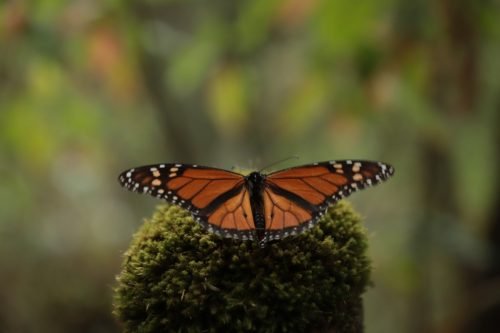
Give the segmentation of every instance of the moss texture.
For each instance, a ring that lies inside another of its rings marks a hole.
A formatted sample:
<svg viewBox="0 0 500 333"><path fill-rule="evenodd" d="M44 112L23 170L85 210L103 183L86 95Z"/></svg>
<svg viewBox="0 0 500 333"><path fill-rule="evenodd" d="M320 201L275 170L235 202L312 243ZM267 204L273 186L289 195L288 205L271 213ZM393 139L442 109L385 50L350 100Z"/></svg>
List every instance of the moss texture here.
<svg viewBox="0 0 500 333"><path fill-rule="evenodd" d="M125 332L339 332L362 332L362 308L361 296L369 282L370 264L366 254L367 243L366 236L359 217L346 202L341 202L331 208L324 218L312 229L304 234L268 244L266 248L260 248L256 243L222 238L208 233L194 221L188 212L175 206L161 205L152 218L146 221L134 237L130 248L125 254L125 258L115 291L114 312L123 325Z"/></svg>

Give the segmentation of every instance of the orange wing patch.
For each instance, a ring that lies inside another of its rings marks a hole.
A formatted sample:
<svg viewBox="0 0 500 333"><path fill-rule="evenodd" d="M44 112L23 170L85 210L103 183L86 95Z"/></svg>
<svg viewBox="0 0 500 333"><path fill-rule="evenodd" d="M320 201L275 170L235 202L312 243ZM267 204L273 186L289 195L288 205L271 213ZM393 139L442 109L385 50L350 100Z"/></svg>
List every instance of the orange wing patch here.
<svg viewBox="0 0 500 333"><path fill-rule="evenodd" d="M190 199L200 192L203 189L208 185L210 181L209 180L199 179L194 179L196 180L192 180L184 185L184 186L180 188L177 193L181 198L186 199Z"/></svg>
<svg viewBox="0 0 500 333"><path fill-rule="evenodd" d="M312 214L290 200L269 190L265 190L264 195L264 205L266 225L266 230L272 230L274 231L292 227L296 227L312 219Z"/></svg>
<svg viewBox="0 0 500 333"><path fill-rule="evenodd" d="M321 203L325 200L325 196L319 191L304 181L309 178L304 178L304 180L300 179L272 179L271 182L281 188L291 192L306 199L311 203L316 205ZM316 177L311 179L317 179Z"/></svg>
<svg viewBox="0 0 500 333"><path fill-rule="evenodd" d="M347 183L348 181L348 180L345 176L338 174L332 173L329 173L320 177L336 185L343 185Z"/></svg>
<svg viewBox="0 0 500 333"><path fill-rule="evenodd" d="M193 198L193 204L201 208L205 207L223 193L230 190L238 185L242 181L239 179L235 180L217 180L207 181L207 185L202 188L197 195Z"/></svg>
<svg viewBox="0 0 500 333"><path fill-rule="evenodd" d="M240 231L254 230L254 223L250 203L248 191L242 188L242 191L219 206L208 218L208 222L219 228L228 229L232 229Z"/></svg>
<svg viewBox="0 0 500 333"><path fill-rule="evenodd" d="M172 190L175 190L181 187L192 180L193 179L191 179L184 177L176 177L169 181L168 182L168 188Z"/></svg>
<svg viewBox="0 0 500 333"><path fill-rule="evenodd" d="M338 190L338 187L332 184L326 180L319 177L312 177L308 178L304 178L303 180L308 184L325 195L329 196L330 195Z"/></svg>
<svg viewBox="0 0 500 333"><path fill-rule="evenodd" d="M204 208L208 205L220 195L238 186L242 181L242 177L228 178L227 177L222 179L212 178L212 176L216 171L209 170L207 177L201 177L205 175L198 174L198 178L190 178L197 172L191 172L192 168L184 172L181 176L173 178L167 183L169 189L174 190L176 195L185 200L190 200L194 206L200 209ZM228 176L233 176L230 173L222 172L223 175ZM189 178L186 174L191 175Z"/></svg>

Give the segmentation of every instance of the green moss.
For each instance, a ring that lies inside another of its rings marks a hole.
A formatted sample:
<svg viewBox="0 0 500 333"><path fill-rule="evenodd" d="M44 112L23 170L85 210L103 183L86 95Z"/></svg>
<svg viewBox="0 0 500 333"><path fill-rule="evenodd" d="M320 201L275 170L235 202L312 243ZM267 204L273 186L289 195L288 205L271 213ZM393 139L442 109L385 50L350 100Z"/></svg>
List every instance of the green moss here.
<svg viewBox="0 0 500 333"><path fill-rule="evenodd" d="M331 208L324 218L311 230L298 236L271 243L264 248L253 242L224 239L208 233L192 219L188 212L175 206L161 205L152 218L145 223L135 235L130 248L126 254L115 292L114 312L122 323L126 332L335 332L361 332L362 305L361 297L369 281L370 265L366 254L367 240L359 217L346 202L341 202Z"/></svg>

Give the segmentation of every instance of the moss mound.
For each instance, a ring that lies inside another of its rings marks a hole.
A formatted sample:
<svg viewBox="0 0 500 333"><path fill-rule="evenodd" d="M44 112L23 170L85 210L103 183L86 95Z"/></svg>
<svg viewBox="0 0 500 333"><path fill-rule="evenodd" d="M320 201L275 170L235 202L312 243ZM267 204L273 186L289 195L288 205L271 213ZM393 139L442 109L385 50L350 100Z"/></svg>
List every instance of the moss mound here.
<svg viewBox="0 0 500 333"><path fill-rule="evenodd" d="M367 240L359 217L346 202L341 202L331 208L325 216L313 229L301 235L270 243L264 248L253 242L224 239L208 233L194 221L188 212L175 206L164 205L159 207L153 217L144 223L134 237L130 248L125 254L125 258L115 291L114 312L123 325L125 332L338 332L362 332L362 310L361 296L369 283L370 264L366 254Z"/></svg>

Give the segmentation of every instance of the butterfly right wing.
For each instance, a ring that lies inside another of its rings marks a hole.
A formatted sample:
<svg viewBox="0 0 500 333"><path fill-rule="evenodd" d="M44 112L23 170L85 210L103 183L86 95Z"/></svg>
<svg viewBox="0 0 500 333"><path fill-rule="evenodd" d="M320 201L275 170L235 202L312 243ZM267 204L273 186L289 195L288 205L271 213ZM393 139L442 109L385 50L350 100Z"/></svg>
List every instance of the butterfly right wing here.
<svg viewBox="0 0 500 333"><path fill-rule="evenodd" d="M282 170L269 174L266 178L266 188L264 194L267 238L272 239L277 239L298 233L313 226L319 219L330 205L360 189L380 183L388 178L393 174L394 170L390 165L374 161L351 160L321 162Z"/></svg>
<svg viewBox="0 0 500 333"><path fill-rule="evenodd" d="M120 184L130 190L145 193L183 207L191 212L197 222L210 231L225 237L230 237L242 239L254 239L254 224L249 195L244 183L244 177L239 174L221 169L185 164L157 164L134 168L123 172L119 177Z"/></svg>

